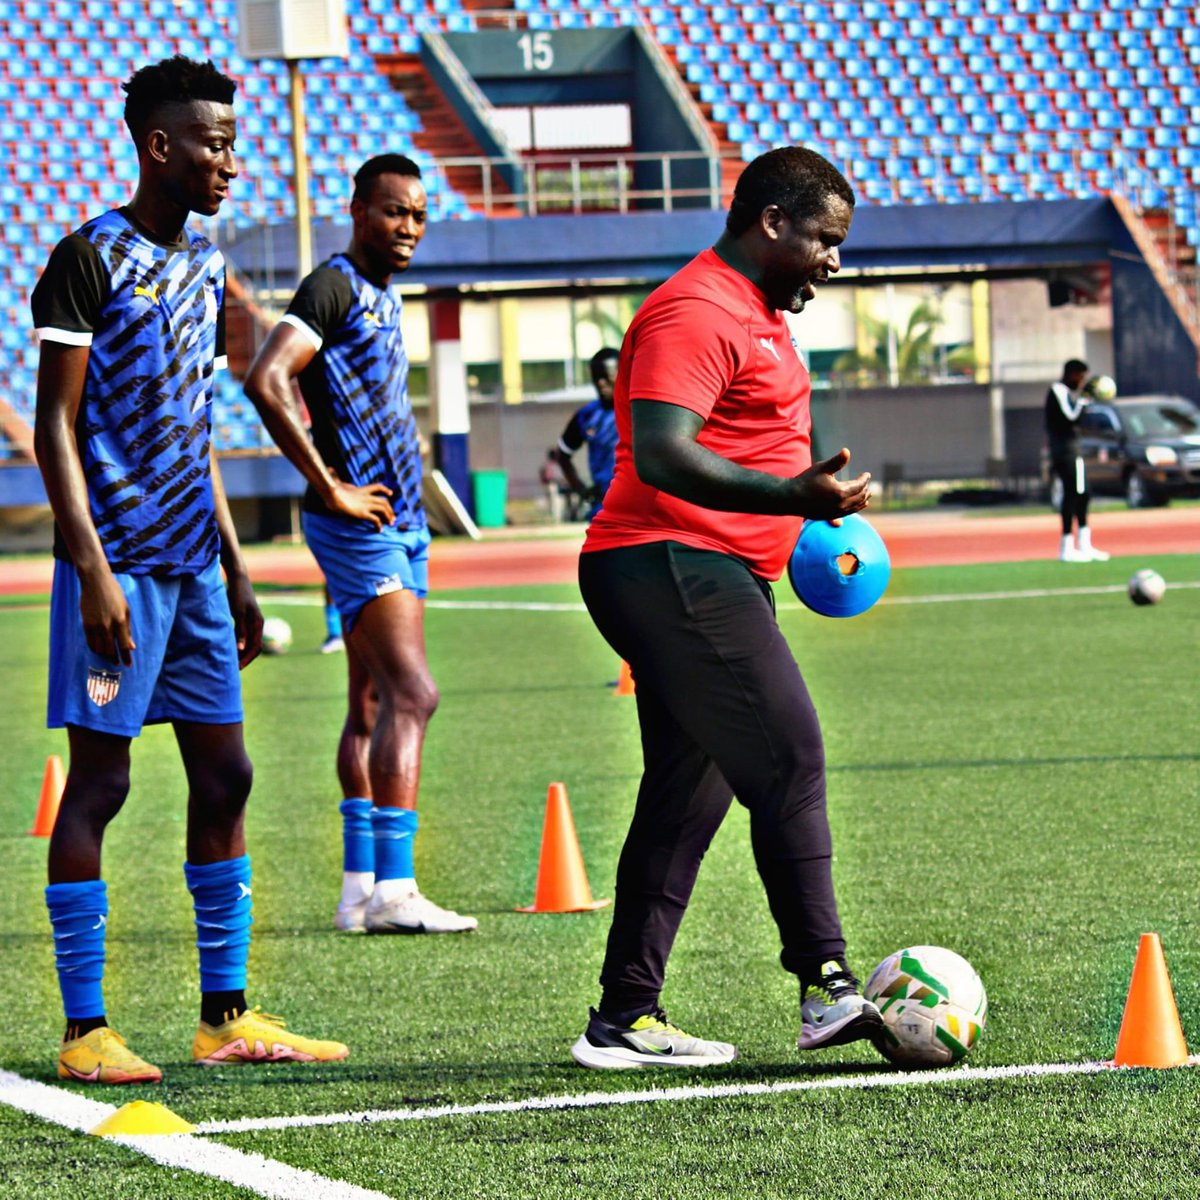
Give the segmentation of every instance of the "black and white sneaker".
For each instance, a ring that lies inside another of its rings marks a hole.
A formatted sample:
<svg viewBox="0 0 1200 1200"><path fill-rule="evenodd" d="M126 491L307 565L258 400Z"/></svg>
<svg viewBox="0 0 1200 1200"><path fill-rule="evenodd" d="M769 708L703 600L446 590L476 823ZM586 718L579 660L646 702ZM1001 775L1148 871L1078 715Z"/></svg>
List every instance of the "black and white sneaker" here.
<svg viewBox="0 0 1200 1200"><path fill-rule="evenodd" d="M627 1026L615 1024L602 1017L595 1009L589 1009L589 1026L570 1051L577 1064L594 1069L623 1069L664 1066L697 1067L729 1063L737 1057L736 1047L729 1044L692 1037L670 1023L662 1009L639 1016Z"/></svg>
<svg viewBox="0 0 1200 1200"><path fill-rule="evenodd" d="M819 979L804 981L801 986L801 1008L802 1026L797 1044L799 1049L806 1050L839 1045L866 1038L874 1038L882 1030L882 1017L877 1007L861 995L859 983L843 962L832 958L821 965Z"/></svg>

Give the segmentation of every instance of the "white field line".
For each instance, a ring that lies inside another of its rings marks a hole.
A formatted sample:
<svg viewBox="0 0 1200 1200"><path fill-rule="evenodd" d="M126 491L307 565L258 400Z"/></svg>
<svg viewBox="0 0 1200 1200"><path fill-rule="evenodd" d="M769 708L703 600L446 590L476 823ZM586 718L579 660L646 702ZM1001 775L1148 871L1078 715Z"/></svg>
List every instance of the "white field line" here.
<svg viewBox="0 0 1200 1200"><path fill-rule="evenodd" d="M981 593L953 593L881 598L877 606L916 605L957 602L977 602L1015 600L1125 593L1125 584L1098 586L1032 589ZM585 613L587 608L580 602L545 602L502 600L454 600L433 598L427 601L427 608L435 610ZM264 593L259 596L260 604L265 609L280 607L316 607L325 605L322 596L300 593ZM47 611L49 606L45 601L34 604L8 605L3 611ZM1167 591L1200 588L1200 581L1172 581L1167 584ZM778 611L802 611L804 607L797 601L785 600L777 604Z"/></svg>
<svg viewBox="0 0 1200 1200"><path fill-rule="evenodd" d="M387 1123L485 1115L594 1108L647 1103L777 1095L807 1091L852 1090L958 1084L970 1082L1100 1073L1114 1069L1109 1062L1079 1062L1075 1063L1018 1065L883 1073L761 1083L727 1084L657 1088L624 1092L595 1092L463 1105L447 1105L435 1107L351 1112L306 1116L249 1118L201 1123L197 1128L198 1134L224 1134L350 1124Z"/></svg>
<svg viewBox="0 0 1200 1200"><path fill-rule="evenodd" d="M1126 592L1126 584L1098 586L1032 589L979 593L954 593L911 596L883 597L877 606L916 605L954 602L977 602L1034 599L1087 595L1120 594ZM449 610L481 610L548 612L586 612L585 606L578 602L539 602L430 599L427 603L427 608ZM1172 590L1200 588L1200 580L1168 583L1168 592ZM804 606L797 601L787 600L777 604L779 611L803 610Z"/></svg>
<svg viewBox="0 0 1200 1200"><path fill-rule="evenodd" d="M338 1181L249 1152L245 1152L189 1134L115 1136L106 1140L128 1147L160 1165L218 1179L274 1200L392 1200L385 1194ZM86 1132L117 1111L117 1106L77 1095L64 1089L29 1080L0 1068L0 1103L74 1131Z"/></svg>

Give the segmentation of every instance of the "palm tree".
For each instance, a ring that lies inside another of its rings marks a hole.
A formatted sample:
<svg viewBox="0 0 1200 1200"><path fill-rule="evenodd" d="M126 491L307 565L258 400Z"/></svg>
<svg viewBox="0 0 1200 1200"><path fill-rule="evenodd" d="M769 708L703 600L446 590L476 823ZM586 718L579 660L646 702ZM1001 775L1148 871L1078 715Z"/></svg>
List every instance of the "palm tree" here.
<svg viewBox="0 0 1200 1200"><path fill-rule="evenodd" d="M939 366L935 334L944 321L937 300L926 297L914 308L902 333L897 332L889 322L865 313L860 316L868 341L874 348L868 354L855 349L839 356L832 366L833 376L854 376L859 386L890 384L894 386L923 382L931 377ZM973 364L973 352L967 347L960 347L947 356L944 364L963 370Z"/></svg>

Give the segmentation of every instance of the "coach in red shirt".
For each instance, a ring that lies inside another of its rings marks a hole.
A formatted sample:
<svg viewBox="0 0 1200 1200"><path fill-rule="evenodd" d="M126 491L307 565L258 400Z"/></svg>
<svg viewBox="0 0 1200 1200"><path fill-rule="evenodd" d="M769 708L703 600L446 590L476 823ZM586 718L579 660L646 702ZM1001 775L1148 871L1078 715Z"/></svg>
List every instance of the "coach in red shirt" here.
<svg viewBox="0 0 1200 1200"><path fill-rule="evenodd" d="M734 796L750 811L754 856L782 939L782 965L801 979L801 1049L838 1044L873 1035L882 1022L847 966L831 876L823 746L817 717L799 669L776 623L770 582L782 574L804 519L837 519L867 506L869 476L839 482L849 451L814 465L811 456L810 381L783 314L799 312L840 264L839 247L849 232L855 199L848 181L822 155L791 146L766 153L748 165L738 181L723 235L646 299L624 339L615 391L618 442L615 477L587 536L579 567L582 596L601 634L633 670L645 770L618 870L614 913L601 980L603 998L571 1053L583 1066L704 1065L732 1061L734 1046L689 1036L668 1021L659 1003L668 956L703 857Z"/></svg>

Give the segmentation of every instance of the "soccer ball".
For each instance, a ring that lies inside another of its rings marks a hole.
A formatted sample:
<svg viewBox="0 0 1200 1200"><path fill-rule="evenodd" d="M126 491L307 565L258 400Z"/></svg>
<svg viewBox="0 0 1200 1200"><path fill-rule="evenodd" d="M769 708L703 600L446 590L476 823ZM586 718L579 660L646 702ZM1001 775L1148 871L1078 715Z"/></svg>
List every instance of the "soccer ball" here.
<svg viewBox="0 0 1200 1200"><path fill-rule="evenodd" d="M1097 375L1088 380L1083 389L1094 399L1101 402L1111 401L1117 394L1117 386L1114 380L1109 375Z"/></svg>
<svg viewBox="0 0 1200 1200"><path fill-rule="evenodd" d="M293 637L291 627L287 621L279 617L268 617L263 621L262 638L262 644L263 652L270 655L280 655L285 653L291 648Z"/></svg>
<svg viewBox="0 0 1200 1200"><path fill-rule="evenodd" d="M872 972L863 994L880 1008L885 1026L876 1045L887 1058L901 1066L930 1067L953 1064L965 1057L983 1032L987 1015L987 996L982 982L970 963L953 951L936 946L916 946L897 951L883 960Z"/></svg>
<svg viewBox="0 0 1200 1200"><path fill-rule="evenodd" d="M1162 576L1152 569L1143 569L1136 572L1128 581L1128 593L1131 600L1135 605L1144 606L1156 604L1164 596L1166 584Z"/></svg>

